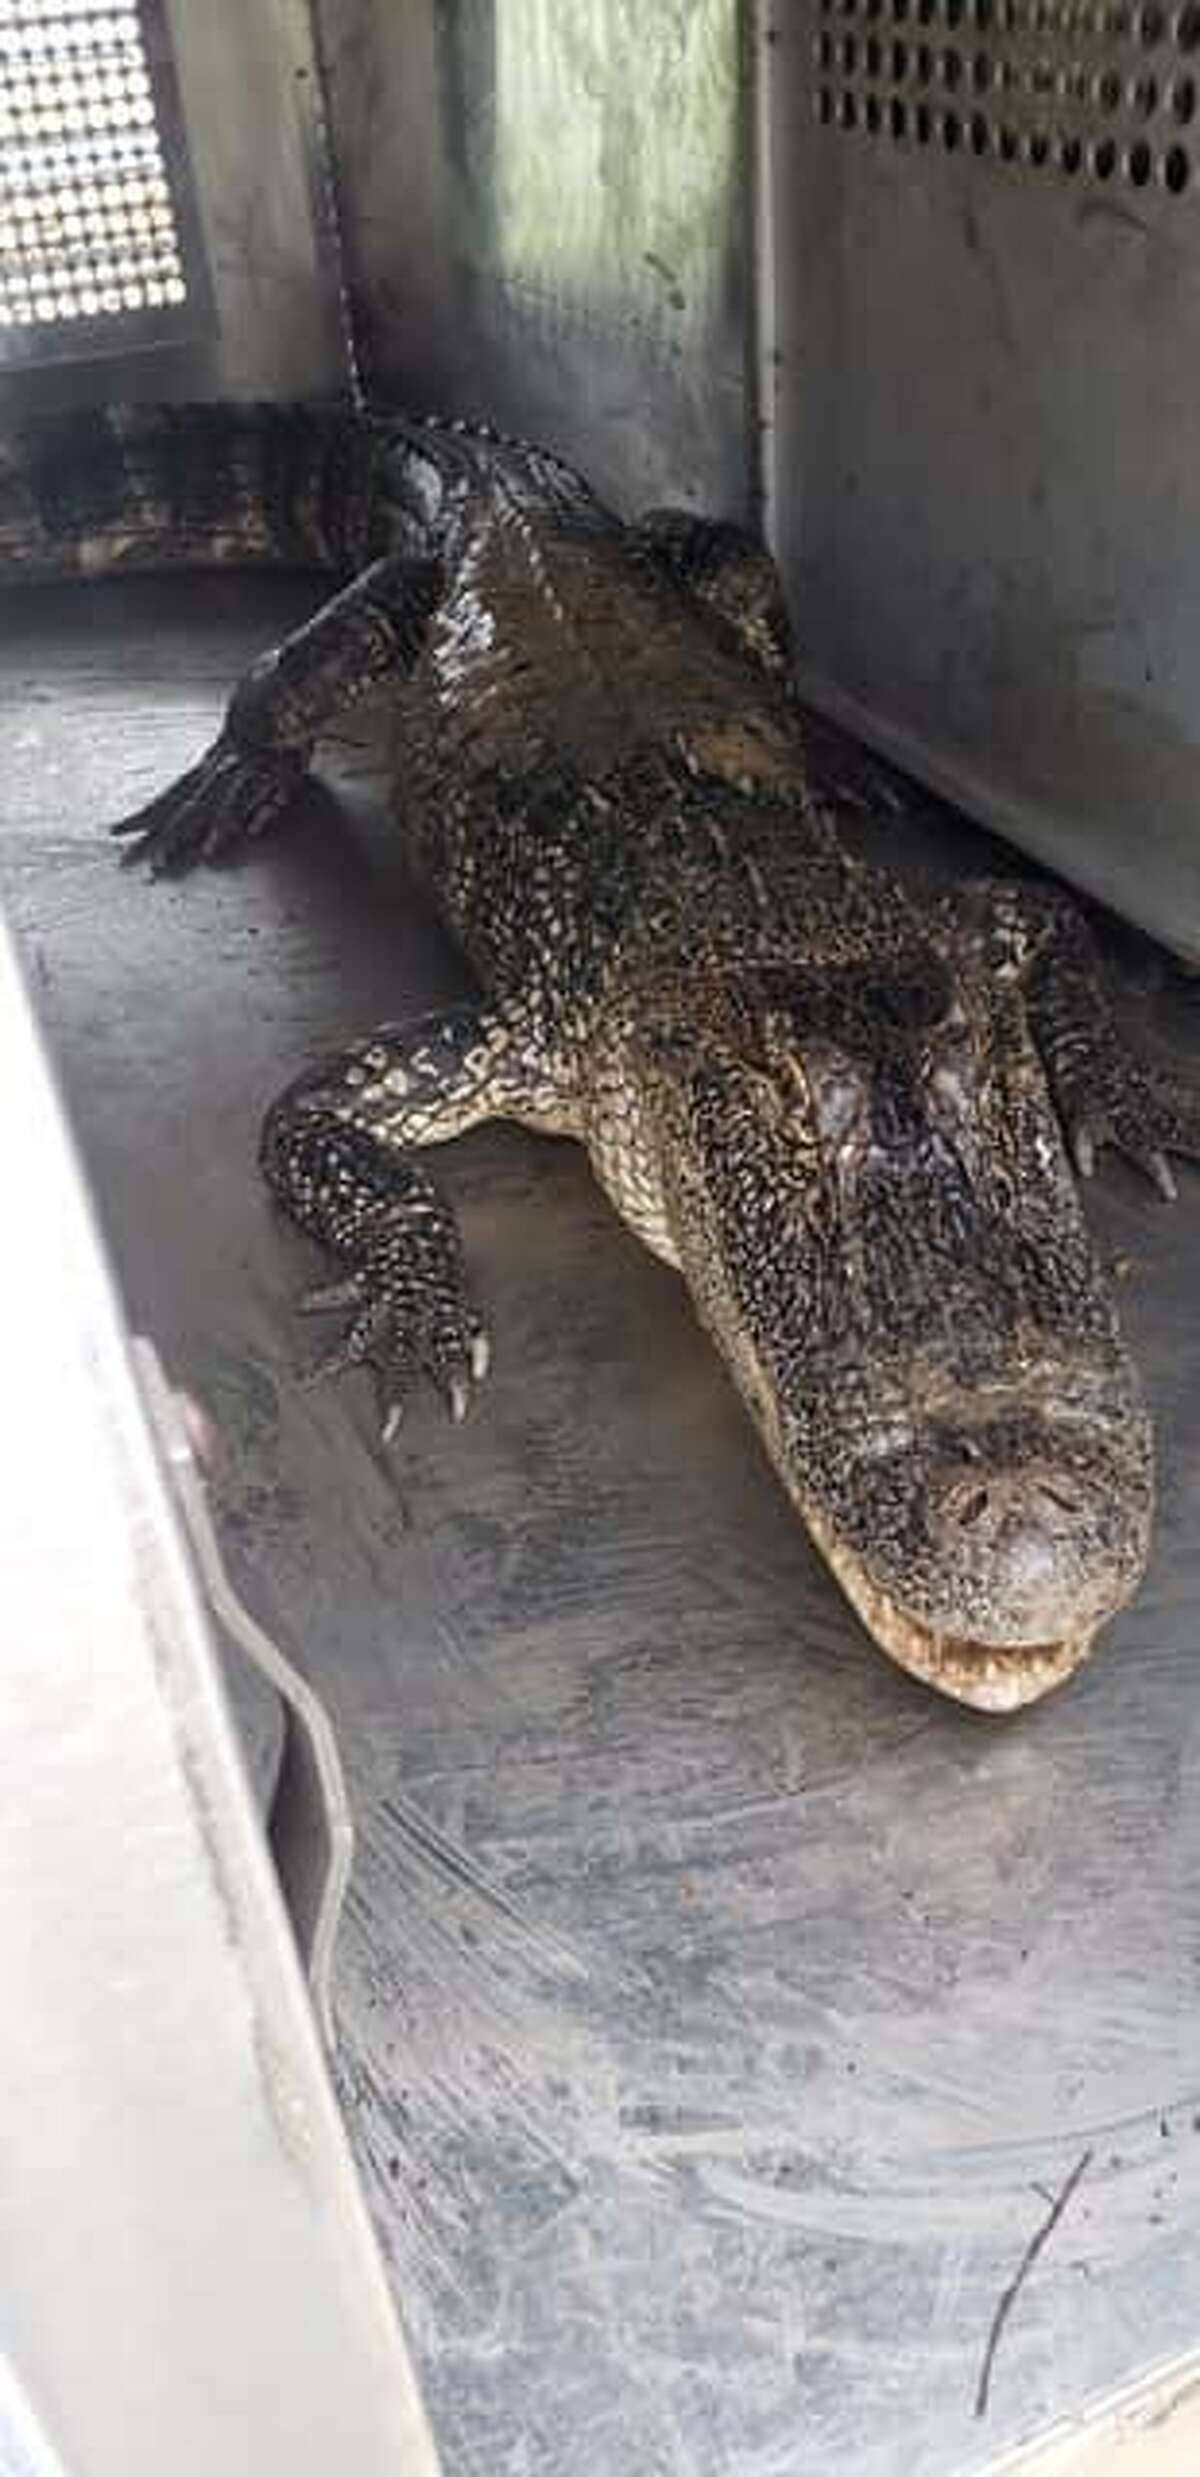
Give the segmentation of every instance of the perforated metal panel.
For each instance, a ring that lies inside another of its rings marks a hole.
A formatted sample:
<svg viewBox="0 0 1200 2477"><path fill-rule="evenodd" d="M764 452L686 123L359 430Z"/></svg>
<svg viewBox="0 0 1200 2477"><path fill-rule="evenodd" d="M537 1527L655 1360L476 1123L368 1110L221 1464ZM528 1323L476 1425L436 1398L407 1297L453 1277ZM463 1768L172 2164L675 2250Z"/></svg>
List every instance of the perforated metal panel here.
<svg viewBox="0 0 1200 2477"><path fill-rule="evenodd" d="M1200 461L1194 448L1200 380L1200 5L1086 0L803 0L770 28L767 185L775 232L772 523L794 603L808 694L1015 839L1200 962Z"/></svg>
<svg viewBox="0 0 1200 2477"><path fill-rule="evenodd" d="M175 338L202 325L208 294L193 219L186 147L162 21L151 0L0 0L0 351L6 359L37 359Z"/></svg>
<svg viewBox="0 0 1200 2477"><path fill-rule="evenodd" d="M1197 111L1196 53L1200 44L1200 6L1190 5L1172 14L1159 5L1053 5L1053 0L821 0L813 105L819 123L893 144L940 147L1055 176L1144 190L1158 182L1175 196L1187 188L1193 168L1189 136Z"/></svg>

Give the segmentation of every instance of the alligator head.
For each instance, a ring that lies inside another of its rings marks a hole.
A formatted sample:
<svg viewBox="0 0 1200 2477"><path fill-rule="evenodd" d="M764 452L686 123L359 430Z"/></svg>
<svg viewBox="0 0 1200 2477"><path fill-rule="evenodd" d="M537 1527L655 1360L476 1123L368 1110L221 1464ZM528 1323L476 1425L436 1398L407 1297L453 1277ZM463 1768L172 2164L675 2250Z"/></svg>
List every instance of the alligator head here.
<svg viewBox="0 0 1200 2477"><path fill-rule="evenodd" d="M727 982L718 1025L666 1044L671 1218L684 1275L814 1539L874 1639L897 1662L943 1692L987 1711L1012 1710L1063 1681L1086 1656L1099 1626L1133 1594L1145 1562L1153 1497L1149 1422L1082 1213L1051 1101L1015 986L993 982L897 921L891 942L831 967L759 973Z"/></svg>

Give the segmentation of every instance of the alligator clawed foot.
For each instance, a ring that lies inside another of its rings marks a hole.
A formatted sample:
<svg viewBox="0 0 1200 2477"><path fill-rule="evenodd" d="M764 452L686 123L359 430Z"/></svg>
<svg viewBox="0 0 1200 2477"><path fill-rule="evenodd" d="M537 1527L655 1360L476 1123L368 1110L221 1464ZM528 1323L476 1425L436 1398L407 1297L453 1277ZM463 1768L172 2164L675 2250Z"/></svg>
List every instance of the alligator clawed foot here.
<svg viewBox="0 0 1200 2477"><path fill-rule="evenodd" d="M139 810L113 824L109 831L127 844L121 856L123 867L146 862L153 876L181 874L199 861L217 861L243 842L261 835L290 802L305 772L305 759L289 752L247 752L236 747L223 735L196 765Z"/></svg>
<svg viewBox="0 0 1200 2477"><path fill-rule="evenodd" d="M1069 1131L1070 1151L1079 1176L1090 1179L1095 1173L1098 1150L1107 1144L1117 1151L1152 1184L1167 1203L1177 1201L1178 1187L1164 1147L1170 1135L1157 1142L1152 1107L1147 1118L1137 1129L1123 1113L1115 1120L1106 1112L1086 1113L1075 1120Z"/></svg>
<svg viewBox="0 0 1200 2477"><path fill-rule="evenodd" d="M414 1260L402 1246L386 1238L369 1246L359 1267L350 1274L305 1293L296 1304L300 1314L349 1313L350 1321L340 1340L300 1376L305 1390L356 1368L368 1366L374 1371L382 1443L389 1445L398 1432L409 1397L423 1376L437 1389L454 1424L464 1421L474 1394L486 1379L490 1364L490 1343L470 1296L461 1264L448 1257L436 1266Z"/></svg>

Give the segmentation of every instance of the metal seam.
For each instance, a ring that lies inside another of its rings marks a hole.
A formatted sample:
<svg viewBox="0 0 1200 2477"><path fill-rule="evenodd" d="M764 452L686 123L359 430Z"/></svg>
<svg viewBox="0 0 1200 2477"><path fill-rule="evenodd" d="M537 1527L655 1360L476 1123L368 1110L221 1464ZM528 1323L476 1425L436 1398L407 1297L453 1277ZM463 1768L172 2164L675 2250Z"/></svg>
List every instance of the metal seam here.
<svg viewBox="0 0 1200 2477"><path fill-rule="evenodd" d="M367 398L356 328L345 243L341 191L334 148L328 55L322 33L319 0L304 0L313 64L313 113L314 155L321 216L329 247L339 327L348 391L355 413L365 411Z"/></svg>

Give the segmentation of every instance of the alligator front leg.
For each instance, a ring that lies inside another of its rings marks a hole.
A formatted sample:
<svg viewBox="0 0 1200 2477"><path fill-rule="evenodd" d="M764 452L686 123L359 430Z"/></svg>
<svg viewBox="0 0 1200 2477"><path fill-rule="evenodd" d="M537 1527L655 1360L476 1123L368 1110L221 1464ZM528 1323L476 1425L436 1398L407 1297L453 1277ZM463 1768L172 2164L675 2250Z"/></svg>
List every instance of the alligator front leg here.
<svg viewBox="0 0 1200 2477"><path fill-rule="evenodd" d="M286 808L307 771L317 738L340 716L390 674L402 675L411 668L442 585L437 562L395 558L379 561L250 669L233 692L219 736L203 757L171 787L111 830L128 841L126 861L148 860L152 874L181 873L198 861L218 858L243 841L261 834Z"/></svg>
<svg viewBox="0 0 1200 2477"><path fill-rule="evenodd" d="M303 1312L349 1311L343 1340L312 1370L312 1380L365 1364L375 1371L384 1442L395 1435L407 1395L423 1374L441 1391L455 1420L465 1416L472 1390L488 1373L489 1343L466 1270L454 1214L412 1155L413 1149L446 1141L491 1117L510 1116L554 1132L571 1132L568 1099L526 1020L517 1011L495 1012L463 1006L398 1027L388 1025L302 1076L271 1106L264 1124L259 1161L271 1189L294 1221L336 1256L339 1278L300 1301Z"/></svg>
<svg viewBox="0 0 1200 2477"><path fill-rule="evenodd" d="M1017 978L1023 988L1029 1023L1076 1170L1091 1177L1099 1150L1106 1145L1118 1151L1149 1178L1168 1201L1177 1193L1169 1155L1200 1158L1200 1092L1135 1053L1123 1032L1107 988L1102 962L1084 916L1072 901L1052 888L997 883L965 888L959 899L972 925L983 934L988 961L1001 975Z"/></svg>

